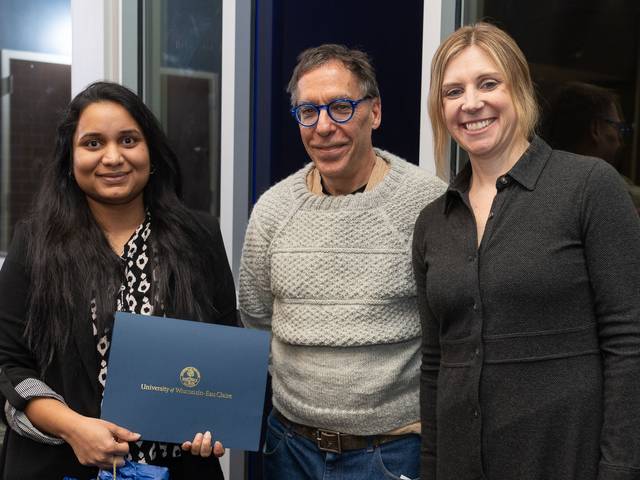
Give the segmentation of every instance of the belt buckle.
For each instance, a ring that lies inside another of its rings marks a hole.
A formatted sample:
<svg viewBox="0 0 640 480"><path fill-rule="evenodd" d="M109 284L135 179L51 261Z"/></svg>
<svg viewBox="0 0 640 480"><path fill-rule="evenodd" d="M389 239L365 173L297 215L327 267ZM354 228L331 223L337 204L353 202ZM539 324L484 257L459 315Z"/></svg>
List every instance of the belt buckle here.
<svg viewBox="0 0 640 480"><path fill-rule="evenodd" d="M317 429L316 434L316 439L319 450L329 452L340 454L342 454L340 433L334 431Z"/></svg>

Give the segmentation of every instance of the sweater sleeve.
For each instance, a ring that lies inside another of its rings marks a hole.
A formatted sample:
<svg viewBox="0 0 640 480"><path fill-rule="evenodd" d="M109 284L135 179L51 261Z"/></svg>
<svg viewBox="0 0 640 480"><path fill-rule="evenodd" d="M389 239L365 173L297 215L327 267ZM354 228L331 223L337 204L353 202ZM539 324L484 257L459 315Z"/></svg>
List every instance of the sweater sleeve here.
<svg viewBox="0 0 640 480"><path fill-rule="evenodd" d="M417 290L417 300L422 329L422 360L420 380L420 409L422 434L421 463L421 478L435 480L437 469L437 425L436 418L437 396L437 387L440 359L439 325L429 307L427 299L427 267L424 253L426 216L424 210L418 218L415 227L413 241L412 261Z"/></svg>
<svg viewBox="0 0 640 480"><path fill-rule="evenodd" d="M619 174L604 162L598 162L593 168L587 180L583 196L581 215L585 253L590 281L594 293L600 348L603 360L604 388L604 417L600 443L601 451L598 480L630 480L640 478L640 381L640 274L640 221L624 188Z"/></svg>
<svg viewBox="0 0 640 480"><path fill-rule="evenodd" d="M265 224L268 217L261 200L255 207L250 218L246 232L240 266L239 279L239 306L241 321L247 327L263 329L267 330L271 328L271 322L273 303L273 297L270 278L271 274L269 250L271 239Z"/></svg>

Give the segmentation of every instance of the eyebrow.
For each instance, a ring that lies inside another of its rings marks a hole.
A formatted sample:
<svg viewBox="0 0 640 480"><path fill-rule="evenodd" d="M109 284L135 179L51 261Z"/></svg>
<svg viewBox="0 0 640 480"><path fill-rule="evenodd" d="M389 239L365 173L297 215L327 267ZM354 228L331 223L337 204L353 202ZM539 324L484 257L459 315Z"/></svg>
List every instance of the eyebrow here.
<svg viewBox="0 0 640 480"><path fill-rule="evenodd" d="M327 104L333 101L341 99L350 99L355 98L348 94L344 93L345 94L340 94L332 96L330 100L325 104ZM320 105L320 103L312 102L314 101L304 100L299 100L297 104L297 105L312 104L316 105Z"/></svg>
<svg viewBox="0 0 640 480"><path fill-rule="evenodd" d="M504 75L497 71L493 72L490 72L484 73L480 75L475 79L478 80L483 80L483 79L496 77L502 81L504 81ZM449 82L451 83L444 84L442 85L442 89L450 88L450 87L462 85L461 84L465 82Z"/></svg>
<svg viewBox="0 0 640 480"><path fill-rule="evenodd" d="M462 84L460 83L446 83L448 84L443 84L441 88L443 89L441 90L445 90L451 87L458 86Z"/></svg>
<svg viewBox="0 0 640 480"><path fill-rule="evenodd" d="M103 134L99 132L86 132L79 136L78 137L78 141L79 141L85 138L101 137ZM123 130L117 133L121 136L124 135L142 135L142 134L139 130L135 129L126 129L128 130Z"/></svg>

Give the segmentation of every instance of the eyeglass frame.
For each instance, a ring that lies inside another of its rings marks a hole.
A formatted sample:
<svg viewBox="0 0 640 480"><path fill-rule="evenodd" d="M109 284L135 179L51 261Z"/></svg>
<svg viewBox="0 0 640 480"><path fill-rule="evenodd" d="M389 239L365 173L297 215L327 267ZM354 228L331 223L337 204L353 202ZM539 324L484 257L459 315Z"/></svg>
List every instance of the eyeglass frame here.
<svg viewBox="0 0 640 480"><path fill-rule="evenodd" d="M619 134L624 137L632 134L634 125L619 121L614 120L604 117L602 117L599 119L615 127Z"/></svg>
<svg viewBox="0 0 640 480"><path fill-rule="evenodd" d="M321 111L324 109L332 121L339 124L343 124L349 122L355 114L357 106L363 101L374 98L372 95L366 95L358 100L354 100L347 98L337 98L326 104L302 103L291 108L290 112L291 114L299 125L305 128L312 128L316 126L320 118ZM346 102L351 104L352 108L351 116L344 120L337 120L332 116L329 106L338 102ZM296 114L298 108L305 107L313 107L317 113L317 118L315 122L309 125L306 125L302 123Z"/></svg>

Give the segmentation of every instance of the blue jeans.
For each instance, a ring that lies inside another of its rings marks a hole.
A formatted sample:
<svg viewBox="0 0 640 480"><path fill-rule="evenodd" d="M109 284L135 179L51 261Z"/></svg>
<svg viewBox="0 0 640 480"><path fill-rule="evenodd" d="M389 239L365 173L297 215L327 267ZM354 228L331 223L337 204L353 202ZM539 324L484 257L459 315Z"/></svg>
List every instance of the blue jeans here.
<svg viewBox="0 0 640 480"><path fill-rule="evenodd" d="M413 435L403 437L376 447L372 445L368 448L345 451L339 454L319 450L314 442L293 432L275 418L272 411L267 420L267 429L263 454L265 480L397 480L404 479L415 480L419 479L420 457L420 435Z"/></svg>

